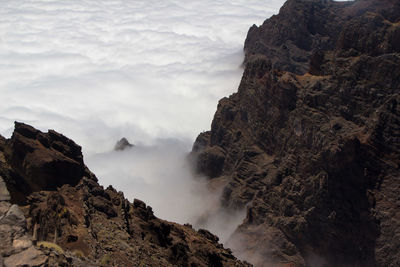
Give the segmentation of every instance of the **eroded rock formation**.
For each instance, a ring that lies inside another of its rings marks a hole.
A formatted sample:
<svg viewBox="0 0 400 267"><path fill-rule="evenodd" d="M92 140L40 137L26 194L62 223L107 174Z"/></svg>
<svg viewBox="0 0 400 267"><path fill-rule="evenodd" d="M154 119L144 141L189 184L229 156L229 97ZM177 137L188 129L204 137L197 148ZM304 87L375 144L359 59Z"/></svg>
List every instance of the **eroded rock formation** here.
<svg viewBox="0 0 400 267"><path fill-rule="evenodd" d="M20 123L15 123L15 131L10 139L0 138L0 266L75 266L250 266L237 260L230 251L218 243L218 238L206 230L195 231L190 225L181 225L156 218L151 208L141 201L135 199L132 203L125 199L122 192L118 192L110 186L106 189L99 185L94 174L84 165L80 147L66 137L54 131L43 133L30 126Z"/></svg>
<svg viewBox="0 0 400 267"><path fill-rule="evenodd" d="M231 239L230 244L238 254L259 266L291 265L300 266L400 266L400 164L400 2L396 0L362 0L351 2L341 2L310 0L288 0L277 15L267 20L259 27L253 26L249 31L245 44L245 70L237 93L220 100L210 131L200 134L194 145L192 154L198 156L196 169L215 180L226 181L221 202L228 210L247 206L247 217Z"/></svg>

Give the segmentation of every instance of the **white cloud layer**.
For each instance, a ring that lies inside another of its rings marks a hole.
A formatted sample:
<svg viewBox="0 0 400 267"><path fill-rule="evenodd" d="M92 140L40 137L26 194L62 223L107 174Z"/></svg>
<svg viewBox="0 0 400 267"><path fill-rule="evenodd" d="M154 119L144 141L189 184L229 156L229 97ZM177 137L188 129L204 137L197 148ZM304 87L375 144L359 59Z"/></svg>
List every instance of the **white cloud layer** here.
<svg viewBox="0 0 400 267"><path fill-rule="evenodd" d="M121 151L112 151L95 155L88 158L87 163L96 167L96 175L100 177L103 184L112 184L116 188L123 191L126 198L130 199L137 198L142 200L155 209L156 216L173 221L183 223L191 222L195 228L206 228L217 234L224 243L243 219L245 215L244 210L229 212L220 208L219 201L221 190L208 190L207 181L204 177L194 177L190 168L186 161L187 157L187 145L180 140L166 139L155 140L155 145L147 146L140 145Z"/></svg>
<svg viewBox="0 0 400 267"><path fill-rule="evenodd" d="M85 153L100 152L109 149L117 139L123 135L134 141L150 142L157 137L183 137L193 139L200 131L208 129L218 100L236 90L241 76L242 47L248 27L255 23L260 23L282 4L283 0L189 1L177 0L173 1L75 0L66 1L50 0L2 0L0 12L0 92L2 96L2 104L0 108L0 133L9 137L12 130L12 121L17 120L25 121L43 129L53 128L64 133L83 145Z"/></svg>
<svg viewBox="0 0 400 267"><path fill-rule="evenodd" d="M9 137L12 132L14 120L25 122L43 130L54 129L73 139L82 146L89 168L98 175L101 183L114 185L128 196L136 196L153 206L154 210L165 218L185 222L193 217L191 212L176 212L180 210L187 211L188 205L197 213L196 203L204 201L200 195L187 193L195 187L201 192L205 187L192 180L189 172L179 164L198 133L209 128L219 99L236 91L242 72L241 68L243 43L248 29L254 23L259 24L278 10L284 0L204 0L200 1L170 0L71 0L67 1L51 0L2 0L0 11L0 134ZM143 154L109 152L117 140L123 136L134 142L144 144L135 148ZM163 148L178 147L173 158L165 165L168 154L158 148L158 138L173 138L180 141L164 144ZM161 211L167 202L175 210L169 214ZM183 172L174 180L174 169ZM171 174L162 176L167 165ZM165 197L160 198L164 189Z"/></svg>

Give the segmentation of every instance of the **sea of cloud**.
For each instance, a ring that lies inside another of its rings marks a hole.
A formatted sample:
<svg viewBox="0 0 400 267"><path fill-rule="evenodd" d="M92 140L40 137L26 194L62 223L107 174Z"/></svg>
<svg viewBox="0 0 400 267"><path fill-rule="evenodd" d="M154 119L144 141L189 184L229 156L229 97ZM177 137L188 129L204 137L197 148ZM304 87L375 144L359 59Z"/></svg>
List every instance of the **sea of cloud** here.
<svg viewBox="0 0 400 267"><path fill-rule="evenodd" d="M0 134L9 137L13 129L13 120L22 121L42 130L55 129L82 145L86 163L104 185L113 184L118 190L122 190L131 201L133 197L141 198L153 207L157 215L183 223L189 221L215 204L218 194L208 192L204 180L194 179L183 160L197 134L204 130L208 130L219 99L236 91L242 72L243 44L248 28L253 24L260 24L278 10L285 0L204 0L200 1L174 0L163 1L159 0L2 0L0 11ZM112 152L114 144L123 136L136 144L135 148L122 152Z"/></svg>

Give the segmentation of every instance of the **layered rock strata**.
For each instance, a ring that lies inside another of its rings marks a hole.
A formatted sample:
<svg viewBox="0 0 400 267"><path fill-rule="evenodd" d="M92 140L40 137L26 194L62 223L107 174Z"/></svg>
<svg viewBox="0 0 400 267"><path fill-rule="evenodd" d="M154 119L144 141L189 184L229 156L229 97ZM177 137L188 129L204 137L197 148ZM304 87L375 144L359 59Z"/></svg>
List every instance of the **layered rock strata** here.
<svg viewBox="0 0 400 267"><path fill-rule="evenodd" d="M210 130L199 135L193 147L192 155L197 157L196 170L210 176L210 183L224 183L222 202L226 209L247 208L247 217L231 238L230 245L242 256L258 266L292 265L297 266L400 266L400 147L400 2L393 0L363 0L349 2L288 0L277 15L265 21L260 27L254 26L250 29L245 44L245 70L237 93L220 100Z"/></svg>

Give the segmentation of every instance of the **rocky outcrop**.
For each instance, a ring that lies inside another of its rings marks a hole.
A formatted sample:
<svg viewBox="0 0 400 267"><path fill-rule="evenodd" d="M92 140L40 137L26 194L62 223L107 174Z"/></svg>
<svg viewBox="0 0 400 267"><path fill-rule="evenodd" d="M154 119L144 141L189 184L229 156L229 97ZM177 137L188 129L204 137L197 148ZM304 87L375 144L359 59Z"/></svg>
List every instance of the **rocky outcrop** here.
<svg viewBox="0 0 400 267"><path fill-rule="evenodd" d="M86 176L96 179L84 165L80 146L76 145L73 141L58 133L52 130L45 134L26 124L15 122L15 131L10 139L4 141L3 164L8 168L1 168L0 173L4 178L11 193L12 201L19 204L25 203L27 197L31 192L43 190L53 190L65 184L75 185L80 181L81 177Z"/></svg>
<svg viewBox="0 0 400 267"><path fill-rule="evenodd" d="M1 176L0 177L0 189L1 193L0 204L0 241L1 239L0 248L0 266L24 266L24 264L28 264L31 266L37 266L44 265L46 261L46 257L44 253L38 249L34 247L31 236L26 232L26 219L22 211L16 204L13 205L9 203L11 197L7 189L6 185Z"/></svg>
<svg viewBox="0 0 400 267"><path fill-rule="evenodd" d="M260 27L253 25L249 31L245 43L245 64L252 61L262 58L269 60L274 68L298 74L308 73L310 57L316 54L318 50L326 51L335 49L337 45L348 51L358 46L359 52L378 53L391 53L398 49L398 30L391 28L391 24L379 25L379 21L368 16L368 14L379 14L381 19L393 22L397 19L398 0L387 0L377 1L365 0L338 2L327 0L289 0L283 6L278 14L265 21Z"/></svg>
<svg viewBox="0 0 400 267"><path fill-rule="evenodd" d="M124 150L128 148L130 148L134 146L135 145L131 144L125 137L123 138L122 138L115 144L114 149L115 150L119 151Z"/></svg>
<svg viewBox="0 0 400 267"><path fill-rule="evenodd" d="M267 20L259 27L253 26L249 31L245 45L245 69L238 92L220 101L209 132L201 133L194 144L192 154L197 157L196 168L214 180L229 181L223 189L222 204L228 209L247 207L247 217L229 241L238 254L259 266L280 265L305 266L399 266L400 214L400 127L400 97L400 2L392 0L369 0L348 2L288 0L278 14Z"/></svg>
<svg viewBox="0 0 400 267"><path fill-rule="evenodd" d="M71 140L53 130L43 133L30 126L16 122L14 133L10 139L0 138L0 266L158 266L251 266L237 260L230 251L218 243L218 238L205 230L196 231L189 225L181 225L159 219L154 216L152 209L143 202L135 199L132 203L125 199L122 192L118 192L110 186L105 189L97 183L96 177L84 165L80 147Z"/></svg>

